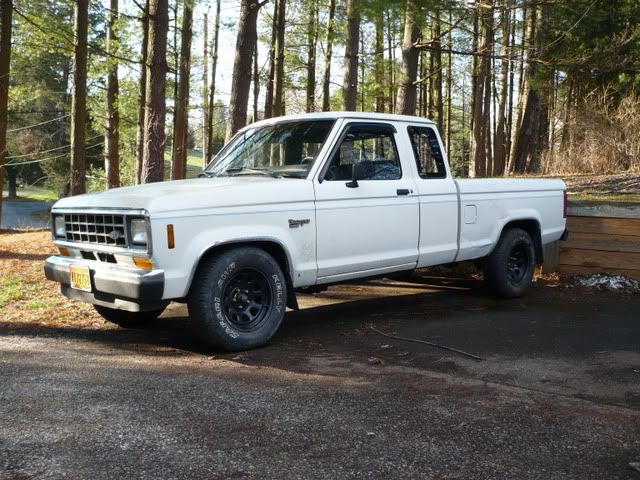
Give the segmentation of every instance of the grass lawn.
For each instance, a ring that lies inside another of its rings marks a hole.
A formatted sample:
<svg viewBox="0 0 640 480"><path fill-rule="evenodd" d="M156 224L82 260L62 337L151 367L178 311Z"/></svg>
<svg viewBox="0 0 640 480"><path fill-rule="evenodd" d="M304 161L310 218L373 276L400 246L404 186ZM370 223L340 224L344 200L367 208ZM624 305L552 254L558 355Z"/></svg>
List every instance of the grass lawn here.
<svg viewBox="0 0 640 480"><path fill-rule="evenodd" d="M13 201L56 201L58 198L56 192L39 187L35 186L29 186L24 188L18 188L17 192L18 198ZM4 199L7 195L6 187L3 191Z"/></svg>
<svg viewBox="0 0 640 480"><path fill-rule="evenodd" d="M202 170L202 152L190 150L187 158L187 165L186 178L195 178ZM171 176L171 152L167 151L165 154L165 180L169 180Z"/></svg>

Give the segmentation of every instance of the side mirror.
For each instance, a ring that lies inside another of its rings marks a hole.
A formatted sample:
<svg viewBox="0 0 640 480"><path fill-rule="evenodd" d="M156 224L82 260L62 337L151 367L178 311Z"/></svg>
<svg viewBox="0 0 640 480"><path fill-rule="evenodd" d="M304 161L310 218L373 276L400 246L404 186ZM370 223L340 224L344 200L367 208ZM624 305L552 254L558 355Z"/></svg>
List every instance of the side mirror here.
<svg viewBox="0 0 640 480"><path fill-rule="evenodd" d="M360 162L352 164L352 180L345 185L350 188L357 188L359 185L357 180L364 180L372 178L375 174L375 170L374 163L368 160L365 160Z"/></svg>

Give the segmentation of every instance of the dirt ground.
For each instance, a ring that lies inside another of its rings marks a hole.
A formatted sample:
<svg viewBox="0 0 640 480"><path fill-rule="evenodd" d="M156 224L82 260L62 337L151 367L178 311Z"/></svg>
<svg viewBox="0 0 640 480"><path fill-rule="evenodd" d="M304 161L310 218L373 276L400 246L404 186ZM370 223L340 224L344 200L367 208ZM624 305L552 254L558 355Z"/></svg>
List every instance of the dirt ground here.
<svg viewBox="0 0 640 480"><path fill-rule="evenodd" d="M9 299L0 305L0 479L61 478L197 478L220 479L299 478L425 478L466 479L511 478L640 479L628 463L640 460L640 296L565 288L553 284L539 284L523 299L504 301L488 296L478 280L435 277L424 272L402 281L388 279L331 287L326 293L300 297L301 311L288 313L282 327L267 347L238 354L205 351L189 327L185 306L175 304L149 329L124 330L105 323L83 306L57 298L54 286L38 287L38 272L47 248L46 236L25 233L20 243L0 235L0 277L12 274L32 283L29 296L43 296L39 308L26 308L29 298ZM389 338L378 332L438 343L479 356L479 360L427 345ZM27 241L41 247L29 255Z"/></svg>

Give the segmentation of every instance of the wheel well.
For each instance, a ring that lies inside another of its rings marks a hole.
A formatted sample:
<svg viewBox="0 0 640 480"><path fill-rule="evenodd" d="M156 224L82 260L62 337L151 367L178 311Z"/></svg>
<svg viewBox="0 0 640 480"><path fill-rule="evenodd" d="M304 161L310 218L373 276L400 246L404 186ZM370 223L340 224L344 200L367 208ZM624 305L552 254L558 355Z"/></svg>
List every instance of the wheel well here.
<svg viewBox="0 0 640 480"><path fill-rule="evenodd" d="M531 237L534 243L535 259L537 265L541 265L543 262L543 251L541 237L541 231L539 223L533 219L525 219L523 220L517 220L507 223L503 228L501 234L512 228L520 228L526 231Z"/></svg>
<svg viewBox="0 0 640 480"><path fill-rule="evenodd" d="M291 276L290 263L284 247L275 241L261 240L245 241L221 244L211 247L203 253L198 262L198 267L203 260L213 255L232 248L240 246L253 246L263 250L274 258L284 273L287 286L287 306L295 310L299 310Z"/></svg>

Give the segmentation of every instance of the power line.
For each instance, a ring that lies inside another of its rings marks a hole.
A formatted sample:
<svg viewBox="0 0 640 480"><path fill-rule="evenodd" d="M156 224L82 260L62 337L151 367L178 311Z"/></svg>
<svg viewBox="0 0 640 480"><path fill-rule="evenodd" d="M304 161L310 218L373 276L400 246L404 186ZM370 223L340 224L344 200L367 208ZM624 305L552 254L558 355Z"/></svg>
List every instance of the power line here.
<svg viewBox="0 0 640 480"><path fill-rule="evenodd" d="M5 166L19 166L23 165L39 163L60 158L67 156L67 154L66 153L40 159L22 162L13 162L5 164ZM90 149L99 146L104 145L104 141L90 146L87 146L86 149Z"/></svg>
<svg viewBox="0 0 640 480"><path fill-rule="evenodd" d="M62 110L28 110L20 111L16 110L8 111L7 113L11 115L28 115L51 114L65 114L65 110L64 109Z"/></svg>
<svg viewBox="0 0 640 480"><path fill-rule="evenodd" d="M8 133L16 132L33 128L57 121L58 121L65 118L70 117L70 113L62 116L49 120L35 124L18 128L11 129L7 130L7 134Z"/></svg>
<svg viewBox="0 0 640 480"><path fill-rule="evenodd" d="M68 155L65 153L49 157L42 159L28 161L20 162L10 162L5 164L5 167L10 166L17 166L31 164L38 163L46 161L64 157Z"/></svg>
<svg viewBox="0 0 640 480"><path fill-rule="evenodd" d="M36 155L39 155L68 148L72 145L70 144L57 147L48 150L18 155L13 156L5 157L5 160L9 160L28 157ZM96 140L94 139L104 136L102 135L98 135L85 140L85 141ZM89 148L91 147L86 147Z"/></svg>

